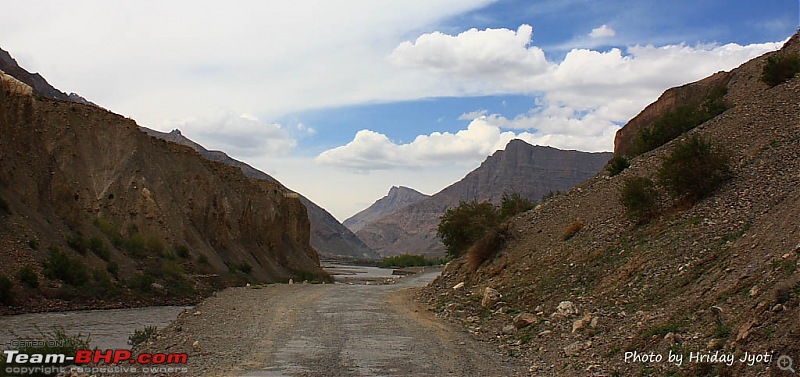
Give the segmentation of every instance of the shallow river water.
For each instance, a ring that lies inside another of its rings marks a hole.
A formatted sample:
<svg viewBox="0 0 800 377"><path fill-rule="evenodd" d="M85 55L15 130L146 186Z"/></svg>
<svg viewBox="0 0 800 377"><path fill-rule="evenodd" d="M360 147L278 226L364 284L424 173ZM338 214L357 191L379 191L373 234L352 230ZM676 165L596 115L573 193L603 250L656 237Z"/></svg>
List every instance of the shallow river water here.
<svg viewBox="0 0 800 377"><path fill-rule="evenodd" d="M101 349L110 349L129 348L127 343L128 337L135 329L142 329L146 326L156 326L161 329L177 318L178 314L188 307L178 306L162 306L130 309L92 310L28 314L5 316L0 316L0 348L6 349L10 343L17 339L41 339L41 332L50 333L53 326L61 326L68 335L82 334L91 336L91 346Z"/></svg>

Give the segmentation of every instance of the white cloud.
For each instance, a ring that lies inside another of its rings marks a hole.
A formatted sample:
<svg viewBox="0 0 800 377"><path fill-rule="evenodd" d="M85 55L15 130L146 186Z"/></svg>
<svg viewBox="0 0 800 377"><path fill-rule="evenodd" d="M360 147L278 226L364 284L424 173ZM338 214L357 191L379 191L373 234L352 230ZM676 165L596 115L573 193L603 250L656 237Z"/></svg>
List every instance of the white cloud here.
<svg viewBox="0 0 800 377"><path fill-rule="evenodd" d="M543 50L534 46L528 47L532 37L533 27L523 24L515 31L507 29L487 29L483 30L471 29L454 36L436 32L421 35L414 42L406 41L397 46L389 56L390 61L399 67L427 69L435 73L461 78L506 82L542 73L546 71L550 65L547 61Z"/></svg>
<svg viewBox="0 0 800 377"><path fill-rule="evenodd" d="M470 30L452 37L438 32L422 35L414 42L403 42L391 53L391 60L397 64L437 72L438 84L456 91L479 87L485 93L511 92L533 94L541 98L539 104L529 112L510 119L481 110L463 114L458 119L472 121L467 128L456 133L420 135L412 143L396 144L380 133L363 129L349 144L322 153L316 160L321 163L354 169L367 170L446 164L458 161L481 159L515 137L534 143L566 149L593 151L611 150L616 130L660 95L666 88L698 80L720 70L729 70L754 57L779 48L782 43L712 45L633 46L624 50L617 48L604 52L585 49L575 49L567 53L562 62L548 62L538 47L530 46L532 29L525 24L516 31L505 29ZM516 133L507 130L520 130L526 132ZM611 28L602 28L607 35Z"/></svg>
<svg viewBox="0 0 800 377"><path fill-rule="evenodd" d="M371 130L362 130L357 133L352 141L345 145L321 153L316 159L317 163L336 166L364 172L374 170L439 166L450 164L471 165L480 161L498 149L503 149L510 140L518 136L512 132L502 132L499 127L489 124L483 117L472 121L465 130L461 130L455 133L443 132L435 132L428 135L419 135L410 143L398 144L390 140L386 135Z"/></svg>
<svg viewBox="0 0 800 377"><path fill-rule="evenodd" d="M607 38L616 36L616 31L612 28L605 24L600 27L593 29L589 34L589 38Z"/></svg>
<svg viewBox="0 0 800 377"><path fill-rule="evenodd" d="M275 156L287 155L298 144L290 132L279 124L266 123L261 121L253 115L245 113L238 115L231 111L221 111L201 118L189 118L177 121L166 122L162 129L192 129L190 137L205 147L211 149L223 150L229 154L239 156L256 156L260 155Z"/></svg>

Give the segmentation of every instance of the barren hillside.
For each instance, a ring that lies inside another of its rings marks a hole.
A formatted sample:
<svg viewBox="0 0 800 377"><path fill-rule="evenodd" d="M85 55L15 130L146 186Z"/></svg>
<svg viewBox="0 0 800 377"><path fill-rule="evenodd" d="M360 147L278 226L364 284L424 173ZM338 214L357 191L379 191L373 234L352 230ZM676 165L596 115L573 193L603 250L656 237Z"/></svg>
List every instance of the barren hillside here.
<svg viewBox="0 0 800 377"><path fill-rule="evenodd" d="M662 161L686 135L633 159L629 168L613 178L604 172L511 221L507 244L474 271L464 258L451 262L440 277L419 297L441 316L465 324L474 335L528 360L535 374L554 375L784 375L775 362L780 355L788 355L800 362L800 274L797 267L800 256L800 75L772 88L758 80L768 55L753 60L726 74L719 74L728 90L724 100L732 107L688 133L699 135L731 154L732 176L714 194L693 205L665 198L659 217L641 226L628 219L619 200L623 180L636 176L655 178ZM640 128L659 116L680 101L674 88L629 124ZM690 355L733 355L737 360L729 366L722 363L690 361ZM625 361L633 353L663 356L660 362ZM738 358L768 353L772 362L741 363ZM501 294L482 308L481 302L488 286ZM784 52L800 51L800 35L795 35L784 48ZM618 150L633 133L625 126L618 136ZM668 362L669 353L684 356L682 365ZM564 233L570 228L575 232L571 237ZM463 281L464 288L452 288Z"/></svg>
<svg viewBox="0 0 800 377"><path fill-rule="evenodd" d="M0 215L0 262L4 267L2 274L12 280L15 299L10 305L0 305L2 311L59 309L82 301L93 307L114 297L119 306L134 305L136 300L169 300L169 297L191 297L204 287L247 280L278 281L294 276L308 277L321 273L317 253L309 244L309 224L306 211L296 195L287 192L278 184L247 178L239 169L203 158L192 149L145 135L133 121L93 106L36 96L30 87L3 73L0 88L0 193L3 206ZM23 267L33 273L22 277Z"/></svg>

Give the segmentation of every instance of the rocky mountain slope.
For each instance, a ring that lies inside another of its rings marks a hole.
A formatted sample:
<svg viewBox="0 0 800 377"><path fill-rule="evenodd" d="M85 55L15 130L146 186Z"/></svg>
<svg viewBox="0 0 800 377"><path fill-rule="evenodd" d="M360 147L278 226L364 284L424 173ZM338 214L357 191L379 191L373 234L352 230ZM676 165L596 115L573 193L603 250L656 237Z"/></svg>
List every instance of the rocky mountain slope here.
<svg viewBox="0 0 800 377"><path fill-rule="evenodd" d="M324 209L299 193L300 202L307 208L311 229L311 244L323 257L335 258L378 259L378 254L365 245L352 231L343 225ZM245 163L232 158L222 151L211 151L181 134L180 130L174 130L169 133L165 133L141 127L143 131L150 135L169 141L188 146L199 152L203 157L240 168L248 177L271 182L282 186L285 190L289 190L274 178L263 172Z"/></svg>
<svg viewBox="0 0 800 377"><path fill-rule="evenodd" d="M565 190L597 173L611 157L611 153L591 153L575 151L564 151L549 147L533 146L520 140L512 140L506 147L490 156L476 169L457 182L428 198L406 206L391 214L368 224L355 233L369 246L383 255L411 254L444 255L444 248L435 232L441 216L449 207L457 205L461 201L474 200L499 202L504 194L516 192L533 199L538 200L549 193Z"/></svg>
<svg viewBox="0 0 800 377"><path fill-rule="evenodd" d="M676 103L679 93L725 76L727 111L688 132L700 136L730 154L732 177L710 196L693 205L672 199L663 199L661 214L647 224L639 225L628 219L619 201L622 184L628 177L655 177L662 162L682 137L633 159L629 168L613 178L604 172L511 221L507 243L476 268L460 258L450 263L442 274L420 297L437 314L466 325L474 335L528 361L536 375L792 375L778 367L779 356L800 357L800 213L800 76L771 88L758 79L770 53L726 73L668 92L625 127L617 137L617 152L623 152L626 139L632 135L628 127L641 127L643 117L657 118ZM796 35L783 47L784 52L800 52L800 35Z"/></svg>
<svg viewBox="0 0 800 377"><path fill-rule="evenodd" d="M59 309L82 301L93 307L112 300L123 306L142 299L170 301L170 297L190 297L204 287L248 281L284 281L290 277L307 278L323 274L316 251L309 245L309 223L306 211L297 195L272 182L249 179L237 168L206 159L190 148L148 136L131 120L90 105L51 99L36 93L33 88L4 73L0 82L0 233L0 262L4 267L2 274L12 282L13 306L0 304L0 311Z"/></svg>
<svg viewBox="0 0 800 377"><path fill-rule="evenodd" d="M415 190L404 186L393 186L386 196L378 200L367 208L357 213L344 221L343 224L348 227L351 231L356 232L362 229L368 224L379 219L395 212L406 206L430 197Z"/></svg>
<svg viewBox="0 0 800 377"><path fill-rule="evenodd" d="M16 61L7 51L0 49L0 70L31 87L35 93L51 98L61 100L92 105L95 105L79 95L75 93L65 93L60 91L52 86L38 73L31 73L20 67Z"/></svg>

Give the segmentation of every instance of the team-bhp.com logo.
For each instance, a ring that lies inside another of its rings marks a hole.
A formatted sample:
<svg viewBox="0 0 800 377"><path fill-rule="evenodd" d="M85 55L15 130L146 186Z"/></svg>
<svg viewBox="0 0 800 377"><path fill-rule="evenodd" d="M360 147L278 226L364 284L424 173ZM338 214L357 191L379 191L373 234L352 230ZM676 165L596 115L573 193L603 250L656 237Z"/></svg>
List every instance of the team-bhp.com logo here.
<svg viewBox="0 0 800 377"><path fill-rule="evenodd" d="M18 350L3 350L6 365L5 372L11 374L57 373L68 369L62 365L71 364L77 365L76 371L86 373L185 373L189 370L185 367L188 357L186 353L142 353L134 356L130 350L122 349L114 349L110 350L78 350L74 356L68 356L64 354L32 354L22 353Z"/></svg>

